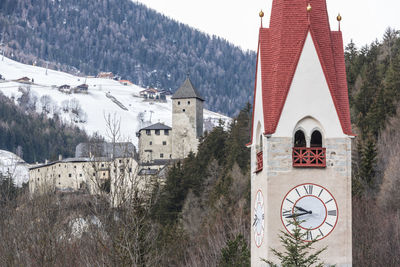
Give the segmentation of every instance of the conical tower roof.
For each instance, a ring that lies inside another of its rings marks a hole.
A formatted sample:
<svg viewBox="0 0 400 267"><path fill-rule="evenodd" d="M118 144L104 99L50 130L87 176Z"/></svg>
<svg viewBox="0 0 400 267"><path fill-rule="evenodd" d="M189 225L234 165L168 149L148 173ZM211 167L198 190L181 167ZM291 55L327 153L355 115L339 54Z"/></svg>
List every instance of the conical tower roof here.
<svg viewBox="0 0 400 267"><path fill-rule="evenodd" d="M193 85L189 77L187 77L185 81L182 85L175 93L172 97L172 99L177 99L192 98L196 98L202 101L204 101L204 100L201 96L197 90Z"/></svg>

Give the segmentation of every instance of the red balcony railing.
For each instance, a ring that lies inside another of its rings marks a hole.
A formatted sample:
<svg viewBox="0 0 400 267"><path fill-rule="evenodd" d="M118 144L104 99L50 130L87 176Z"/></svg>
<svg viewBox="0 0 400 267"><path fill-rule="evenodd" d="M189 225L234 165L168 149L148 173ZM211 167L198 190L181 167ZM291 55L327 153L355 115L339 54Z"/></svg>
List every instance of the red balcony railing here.
<svg viewBox="0 0 400 267"><path fill-rule="evenodd" d="M261 151L262 152L258 152L257 155L257 167L255 172L257 173L261 171L262 171L263 167L263 152Z"/></svg>
<svg viewBox="0 0 400 267"><path fill-rule="evenodd" d="M297 147L293 147L293 167L326 167L326 148L319 148L321 147L315 148Z"/></svg>

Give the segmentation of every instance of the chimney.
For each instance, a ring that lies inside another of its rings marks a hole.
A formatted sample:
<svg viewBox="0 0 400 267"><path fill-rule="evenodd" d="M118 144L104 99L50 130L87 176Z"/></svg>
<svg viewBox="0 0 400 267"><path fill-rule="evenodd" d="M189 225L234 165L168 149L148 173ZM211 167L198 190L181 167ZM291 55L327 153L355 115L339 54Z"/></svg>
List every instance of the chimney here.
<svg viewBox="0 0 400 267"><path fill-rule="evenodd" d="M63 158L63 157L60 153L58 158L60 162Z"/></svg>

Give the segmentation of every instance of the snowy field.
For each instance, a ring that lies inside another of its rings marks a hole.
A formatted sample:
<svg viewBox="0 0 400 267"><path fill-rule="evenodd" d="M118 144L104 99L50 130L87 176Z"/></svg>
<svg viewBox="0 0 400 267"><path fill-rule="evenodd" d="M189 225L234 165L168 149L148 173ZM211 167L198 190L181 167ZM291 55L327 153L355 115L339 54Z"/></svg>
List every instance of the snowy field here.
<svg viewBox="0 0 400 267"><path fill-rule="evenodd" d="M1 173L5 176L6 176L10 175L14 181L15 185L19 187L21 187L23 183L27 183L29 179L28 164L24 162L21 158L14 154L10 152L2 150L0 150L0 173Z"/></svg>
<svg viewBox="0 0 400 267"><path fill-rule="evenodd" d="M49 117L56 112L62 117L64 121L77 125L81 128L86 130L88 134L98 133L106 138L109 138L105 121L105 116L110 114L120 120L121 126L121 136L120 141L130 141L137 146L138 141L135 134L139 129L154 123L160 122L171 126L172 108L170 97L167 97L167 103L153 102L145 102L144 99L139 97L139 92L145 89L135 85L124 85L117 81L107 79L79 77L65 73L34 66L27 65L19 63L5 57L0 60L0 74L6 79L0 82L0 90L6 96L14 99L16 103L22 93L19 89L21 86L25 91L29 88L33 97L37 99L36 111L41 112L44 104L48 106ZM218 125L218 122L221 118L227 126L231 119L223 115L206 110L204 110L204 120L206 125L205 129L209 128L210 122L214 125ZM88 85L88 94L68 94L60 92L57 87L66 84L75 87L84 83ZM71 111L65 111L61 108L68 103L77 103L78 102L82 112L83 122L77 122ZM34 82L29 85L12 81L26 76ZM122 108L113 101L113 98L123 104ZM50 96L45 99L42 96Z"/></svg>

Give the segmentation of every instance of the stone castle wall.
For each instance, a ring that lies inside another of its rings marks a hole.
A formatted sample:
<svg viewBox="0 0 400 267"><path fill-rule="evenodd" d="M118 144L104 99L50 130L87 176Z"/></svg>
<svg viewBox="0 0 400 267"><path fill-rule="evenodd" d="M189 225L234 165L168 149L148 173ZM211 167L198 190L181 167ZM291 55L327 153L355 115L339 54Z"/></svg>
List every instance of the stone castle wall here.
<svg viewBox="0 0 400 267"><path fill-rule="evenodd" d="M180 159L184 158L188 155L190 151L197 153L198 145L199 144L198 139L202 134L203 130L203 104L201 100L190 98L185 99L174 99L172 102L172 149L172 158L176 159Z"/></svg>
<svg viewBox="0 0 400 267"><path fill-rule="evenodd" d="M141 163L147 163L155 161L153 160L157 160L172 159L172 130L159 130L159 134L156 134L156 130L149 130L151 134L147 134L145 129L140 131L139 146L139 156Z"/></svg>

